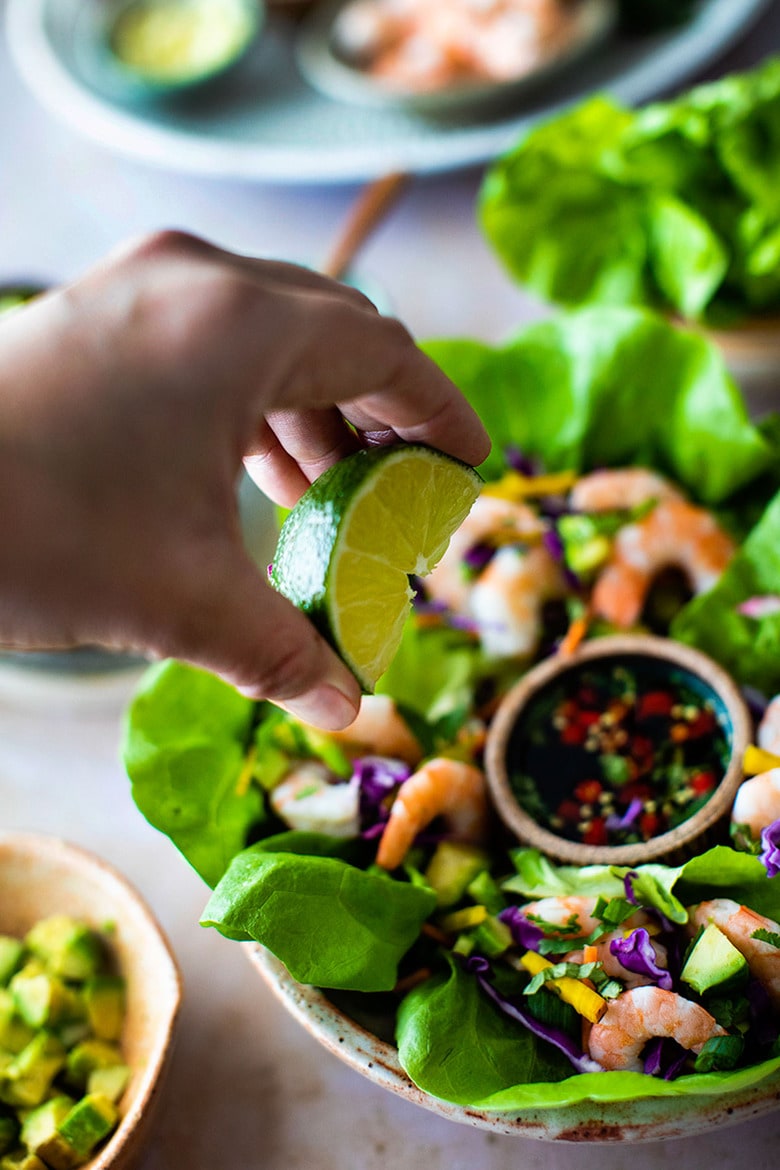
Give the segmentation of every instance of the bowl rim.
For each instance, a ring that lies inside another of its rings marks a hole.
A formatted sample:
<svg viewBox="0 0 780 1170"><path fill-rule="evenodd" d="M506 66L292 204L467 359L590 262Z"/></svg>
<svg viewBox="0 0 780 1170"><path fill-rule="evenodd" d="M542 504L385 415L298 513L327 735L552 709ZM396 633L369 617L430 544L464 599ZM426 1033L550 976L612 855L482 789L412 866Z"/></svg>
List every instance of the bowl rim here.
<svg viewBox="0 0 780 1170"><path fill-rule="evenodd" d="M576 865L605 864L633 865L663 860L690 847L729 813L738 787L743 778L743 755L752 738L752 723L747 705L735 681L718 663L698 649L672 639L643 634L605 635L583 644L573 653L565 656L556 655L543 661L520 678L501 700L487 733L485 753L485 777L494 807L503 823L521 842L538 848L559 862ZM727 712L731 725L730 758L722 779L705 805L678 826L645 842L627 845L595 846L568 840L541 826L519 806L510 783L506 759L507 745L521 713L542 689L559 677L586 664L621 657L642 657L680 667L695 676L717 696Z"/></svg>
<svg viewBox="0 0 780 1170"><path fill-rule="evenodd" d="M755 1086L723 1094L703 1094L679 1099L649 1096L632 1098L625 1102L602 1102L592 1097L578 1104L504 1110L458 1105L436 1097L417 1087L400 1065L396 1045L381 1039L336 1006L319 987L297 983L280 960L257 942L241 942L246 957L284 1008L322 1047L373 1084L450 1121L509 1136L561 1142L648 1143L710 1132L713 1126L726 1127L759 1117L780 1108L780 1073L774 1073Z"/></svg>
<svg viewBox="0 0 780 1170"><path fill-rule="evenodd" d="M84 1170L113 1170L114 1166L124 1166L125 1152L142 1124L148 1121L151 1111L150 1107L171 1050L175 1025L181 1009L183 986L181 971L170 942L147 902L134 886L118 869L94 852L54 834L7 830L0 830L0 859L5 854L28 858L34 861L43 851L55 862L61 862L65 868L82 872L97 885L112 887L117 891L118 899L131 903L143 926L153 938L166 971L167 979L165 989L168 1001L163 1023L156 1031L153 1044L140 1075L135 1093L122 1110L119 1124L104 1146L84 1166ZM155 991L159 990L160 984L156 982Z"/></svg>

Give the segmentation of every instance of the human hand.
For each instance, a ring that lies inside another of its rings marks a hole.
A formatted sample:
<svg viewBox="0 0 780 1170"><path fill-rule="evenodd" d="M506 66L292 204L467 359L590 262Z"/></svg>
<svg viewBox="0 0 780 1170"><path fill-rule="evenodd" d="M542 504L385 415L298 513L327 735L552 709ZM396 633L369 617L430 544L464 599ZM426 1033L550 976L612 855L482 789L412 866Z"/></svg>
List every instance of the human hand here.
<svg viewBox="0 0 780 1170"><path fill-rule="evenodd" d="M309 721L333 729L351 722L360 700L358 683L305 617L265 582L242 545L235 486L245 456L251 476L274 501L290 506L323 470L360 445L404 439L425 442L474 464L486 457L489 442L477 417L450 381L417 348L401 325L380 315L361 294L302 268L230 255L183 233L164 232L122 249L79 280L6 317L0 325L0 645L17 649L64 648L87 643L140 651L154 657L174 656L213 671L255 698L270 698Z"/></svg>

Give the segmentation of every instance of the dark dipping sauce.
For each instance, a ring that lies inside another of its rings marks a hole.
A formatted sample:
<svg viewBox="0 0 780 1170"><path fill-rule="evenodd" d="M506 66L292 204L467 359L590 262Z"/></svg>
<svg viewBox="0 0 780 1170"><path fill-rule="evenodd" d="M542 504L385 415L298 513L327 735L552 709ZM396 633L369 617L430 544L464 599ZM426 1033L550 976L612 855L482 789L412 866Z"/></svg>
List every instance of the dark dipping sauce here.
<svg viewBox="0 0 780 1170"><path fill-rule="evenodd" d="M726 770L730 754L731 723L724 705L702 679L680 667L644 656L599 659L598 664L575 665L540 690L520 717L510 737L507 760L511 787L520 807L541 827L564 839L595 846L641 843L670 831L696 813L710 799Z"/></svg>

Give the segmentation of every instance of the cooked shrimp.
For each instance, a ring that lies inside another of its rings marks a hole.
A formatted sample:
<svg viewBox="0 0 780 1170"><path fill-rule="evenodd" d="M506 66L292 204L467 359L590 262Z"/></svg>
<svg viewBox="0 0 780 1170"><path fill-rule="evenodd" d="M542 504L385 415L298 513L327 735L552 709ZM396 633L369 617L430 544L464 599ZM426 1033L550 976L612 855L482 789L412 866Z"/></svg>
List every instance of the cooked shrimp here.
<svg viewBox="0 0 780 1170"><path fill-rule="evenodd" d="M436 567L425 578L426 593L434 600L441 602L457 613L466 614L469 595L473 583L465 569L464 561L471 549L482 544L499 546L509 543L540 540L544 531L544 524L540 517L527 505L482 493L477 499L468 515L453 535L445 553Z"/></svg>
<svg viewBox="0 0 780 1170"><path fill-rule="evenodd" d="M548 926L556 926L562 928L577 927L577 932L567 929L559 931L561 937L571 934L573 938L587 936L600 924L600 920L592 916L598 900L595 896L579 895L565 895L563 896L550 896L525 904L520 908L525 916L540 919ZM622 925L625 931L644 924L649 919L644 911L638 910ZM547 935L556 936L554 931L546 930ZM612 933L608 938L616 937Z"/></svg>
<svg viewBox="0 0 780 1170"><path fill-rule="evenodd" d="M562 930L561 936L570 934L574 937L584 937L591 933L600 922L591 915L598 899L594 897L582 895L566 895L545 897L523 905L521 909L525 917L541 919L547 926L570 927L577 926L576 936L573 930ZM555 932L546 930L552 937Z"/></svg>
<svg viewBox="0 0 780 1170"><path fill-rule="evenodd" d="M381 836L376 861L382 867L390 871L402 863L416 836L440 814L444 817L449 828L458 838L478 843L485 839L488 825L488 806L484 776L478 768L452 759L437 757L430 760L401 785L391 807L388 821Z"/></svg>
<svg viewBox="0 0 780 1170"><path fill-rule="evenodd" d="M742 782L738 789L732 807L731 820L734 825L746 825L754 837L760 837L761 830L780 818L780 766L752 777Z"/></svg>
<svg viewBox="0 0 780 1170"><path fill-rule="evenodd" d="M269 801L274 811L291 829L328 834L335 837L348 838L357 836L360 830L359 813L359 782L353 779L347 782L332 782L330 773L326 766L315 761L305 761L297 765L270 793Z"/></svg>
<svg viewBox="0 0 780 1170"><path fill-rule="evenodd" d="M679 489L658 473L642 467L629 467L595 471L579 479L572 488L569 497L569 502L576 511L597 512L634 508L651 501L682 501L684 497Z"/></svg>
<svg viewBox="0 0 780 1170"><path fill-rule="evenodd" d="M690 920L693 926L704 926L711 921L723 932L732 944L745 958L752 974L762 985L775 1006L780 1007L780 948L752 936L760 928L780 935L780 925L771 919L758 914L747 907L730 899L719 898L700 903L690 913Z"/></svg>
<svg viewBox="0 0 780 1170"><path fill-rule="evenodd" d="M591 1028L588 1042L590 1055L607 1070L643 1071L641 1052L648 1040L654 1037L667 1037L673 1039L685 1049L699 1052L708 1039L726 1034L724 1030L704 1008L676 993L653 986L643 986L626 991L610 1002L606 1012Z"/></svg>
<svg viewBox="0 0 780 1170"><path fill-rule="evenodd" d="M757 732L757 743L763 750L780 755L780 694L769 702L760 722Z"/></svg>
<svg viewBox="0 0 780 1170"><path fill-rule="evenodd" d="M605 973L612 978L618 979L628 988L655 984L656 980L650 976L631 971L622 965L618 956L610 951L610 944L613 939L623 937L623 932L613 932L599 940L595 945L597 961L601 963ZM652 938L650 941L657 966L665 970L668 966L667 949ZM566 961L581 964L584 960L582 950L576 950L565 954Z"/></svg>
<svg viewBox="0 0 780 1170"><path fill-rule="evenodd" d="M668 500L661 503L642 519L621 528L615 539L609 563L596 582L591 601L594 612L617 626L630 627L638 621L648 592L655 576L665 567L678 566L686 573L694 593L704 593L716 583L734 553L735 544L708 511L679 500Z"/></svg>
<svg viewBox="0 0 780 1170"><path fill-rule="evenodd" d="M328 733L329 737L342 745L351 756L367 754L401 760L413 767L419 763L423 754L422 748L391 697L386 695L364 695L357 718L345 730Z"/></svg>
<svg viewBox="0 0 780 1170"><path fill-rule="evenodd" d="M411 0L358 0L343 7L335 24L336 43L342 53L394 88L425 92L473 78L510 79L524 74L575 32L577 27L576 11L560 0Z"/></svg>
<svg viewBox="0 0 780 1170"><path fill-rule="evenodd" d="M545 602L565 595L568 588L561 568L544 545L524 550L508 547L498 551L473 585L468 601L468 613L474 619L482 647L486 654L495 657L524 657L535 653L543 633L543 607Z"/></svg>

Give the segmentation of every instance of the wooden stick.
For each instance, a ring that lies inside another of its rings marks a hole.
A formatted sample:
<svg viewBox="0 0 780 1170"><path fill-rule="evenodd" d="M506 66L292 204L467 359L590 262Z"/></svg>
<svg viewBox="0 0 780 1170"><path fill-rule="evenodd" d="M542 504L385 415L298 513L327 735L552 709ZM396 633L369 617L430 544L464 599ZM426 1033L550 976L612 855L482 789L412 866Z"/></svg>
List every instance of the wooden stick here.
<svg viewBox="0 0 780 1170"><path fill-rule="evenodd" d="M336 279L341 279L349 269L362 246L387 214L400 196L409 178L408 174L397 172L374 181L364 188L349 213L345 224L321 269L323 273Z"/></svg>

